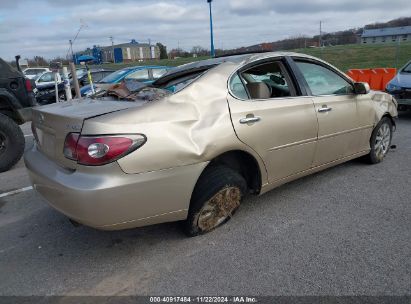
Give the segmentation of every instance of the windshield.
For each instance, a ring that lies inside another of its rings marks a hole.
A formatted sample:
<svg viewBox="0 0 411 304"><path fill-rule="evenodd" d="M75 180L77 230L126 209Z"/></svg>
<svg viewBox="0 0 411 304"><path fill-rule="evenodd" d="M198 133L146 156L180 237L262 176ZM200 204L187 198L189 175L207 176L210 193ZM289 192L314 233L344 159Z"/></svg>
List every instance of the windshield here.
<svg viewBox="0 0 411 304"><path fill-rule="evenodd" d="M26 75L36 75L46 70L42 69L28 69L30 70L25 70L24 73Z"/></svg>
<svg viewBox="0 0 411 304"><path fill-rule="evenodd" d="M76 74L77 78L80 78L88 72L84 69L78 69L77 71L76 69Z"/></svg>
<svg viewBox="0 0 411 304"><path fill-rule="evenodd" d="M114 83L119 81L123 79L131 70L129 69L124 69L112 73L108 75L99 81L99 83Z"/></svg>
<svg viewBox="0 0 411 304"><path fill-rule="evenodd" d="M402 70L402 72L407 73L411 73L411 62L409 62Z"/></svg>

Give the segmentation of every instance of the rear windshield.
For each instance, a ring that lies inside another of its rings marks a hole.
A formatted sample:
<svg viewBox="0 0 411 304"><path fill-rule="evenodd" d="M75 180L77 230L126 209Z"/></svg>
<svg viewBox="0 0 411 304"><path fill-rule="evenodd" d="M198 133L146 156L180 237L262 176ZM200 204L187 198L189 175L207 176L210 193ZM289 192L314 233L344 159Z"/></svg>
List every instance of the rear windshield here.
<svg viewBox="0 0 411 304"><path fill-rule="evenodd" d="M45 69L31 69L24 71L24 74L29 75L36 75L40 73L45 71Z"/></svg>
<svg viewBox="0 0 411 304"><path fill-rule="evenodd" d="M205 73L207 71L202 71L200 72L196 72L176 78L158 87L169 91L173 93L180 91L186 87L191 83L201 76L201 75Z"/></svg>

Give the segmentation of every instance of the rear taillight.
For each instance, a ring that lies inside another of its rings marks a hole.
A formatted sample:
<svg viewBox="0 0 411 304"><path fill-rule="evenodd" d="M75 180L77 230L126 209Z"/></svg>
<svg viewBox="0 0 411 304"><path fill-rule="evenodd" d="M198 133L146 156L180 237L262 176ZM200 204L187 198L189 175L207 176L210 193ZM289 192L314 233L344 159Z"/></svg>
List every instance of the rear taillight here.
<svg viewBox="0 0 411 304"><path fill-rule="evenodd" d="M25 79L25 85L27 92L32 92L33 90L31 82L29 79Z"/></svg>
<svg viewBox="0 0 411 304"><path fill-rule="evenodd" d="M76 153L78 138L79 140L80 134L78 133L69 133L66 137L63 150L64 156L69 159L73 160L77 160L77 153Z"/></svg>
<svg viewBox="0 0 411 304"><path fill-rule="evenodd" d="M146 141L146 137L140 134L128 135L93 136L82 136L78 133L71 133L67 135L64 146L64 153L65 157L76 161L80 164L84 165L97 166L106 164L115 161L142 146Z"/></svg>

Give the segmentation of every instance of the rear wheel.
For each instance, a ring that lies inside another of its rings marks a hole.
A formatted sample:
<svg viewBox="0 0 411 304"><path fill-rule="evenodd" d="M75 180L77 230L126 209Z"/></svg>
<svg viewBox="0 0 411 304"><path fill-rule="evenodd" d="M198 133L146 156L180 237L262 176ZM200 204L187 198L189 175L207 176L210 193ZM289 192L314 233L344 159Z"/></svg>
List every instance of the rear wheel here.
<svg viewBox="0 0 411 304"><path fill-rule="evenodd" d="M0 172L4 172L8 170L18 162L23 154L25 145L25 141L24 136L20 128L13 120L6 116L0 113Z"/></svg>
<svg viewBox="0 0 411 304"><path fill-rule="evenodd" d="M245 194L247 189L247 184L243 177L235 171L227 167L221 166L207 168L200 177L195 187L190 204L190 207L187 219L184 224L186 233L190 236L194 236L208 232L227 222L238 208L242 198Z"/></svg>
<svg viewBox="0 0 411 304"><path fill-rule="evenodd" d="M383 117L374 129L370 140L371 152L367 155L367 159L370 163L375 164L381 162L384 158L388 152L390 148L392 138L393 126L391 120L387 117Z"/></svg>

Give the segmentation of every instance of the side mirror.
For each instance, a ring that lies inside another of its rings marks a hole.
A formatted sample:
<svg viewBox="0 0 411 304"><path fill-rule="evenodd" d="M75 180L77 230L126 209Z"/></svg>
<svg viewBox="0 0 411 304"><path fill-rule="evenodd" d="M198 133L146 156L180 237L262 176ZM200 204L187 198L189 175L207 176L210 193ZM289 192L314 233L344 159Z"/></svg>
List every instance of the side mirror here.
<svg viewBox="0 0 411 304"><path fill-rule="evenodd" d="M357 82L355 83L354 84L354 90L356 94L368 94L370 91L370 87L368 83L364 82Z"/></svg>

